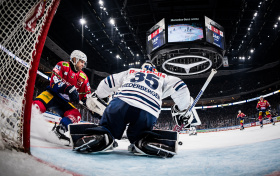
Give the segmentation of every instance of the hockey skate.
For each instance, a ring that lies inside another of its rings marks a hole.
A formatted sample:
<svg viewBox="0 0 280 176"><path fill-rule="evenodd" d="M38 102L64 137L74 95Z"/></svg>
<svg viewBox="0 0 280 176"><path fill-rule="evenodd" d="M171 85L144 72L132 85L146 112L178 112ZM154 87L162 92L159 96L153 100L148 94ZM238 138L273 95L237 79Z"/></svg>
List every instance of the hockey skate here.
<svg viewBox="0 0 280 176"><path fill-rule="evenodd" d="M240 126L240 130L244 130L244 129L243 125L241 128Z"/></svg>
<svg viewBox="0 0 280 176"><path fill-rule="evenodd" d="M66 135L62 134L66 132L66 130L64 126L60 125L57 126L55 122L55 125L52 130L61 142L65 145L69 146L70 144L70 137L69 139Z"/></svg>
<svg viewBox="0 0 280 176"><path fill-rule="evenodd" d="M272 122L272 125L275 125L275 122Z"/></svg>
<svg viewBox="0 0 280 176"><path fill-rule="evenodd" d="M260 126L261 130L263 128L263 124L261 124Z"/></svg>

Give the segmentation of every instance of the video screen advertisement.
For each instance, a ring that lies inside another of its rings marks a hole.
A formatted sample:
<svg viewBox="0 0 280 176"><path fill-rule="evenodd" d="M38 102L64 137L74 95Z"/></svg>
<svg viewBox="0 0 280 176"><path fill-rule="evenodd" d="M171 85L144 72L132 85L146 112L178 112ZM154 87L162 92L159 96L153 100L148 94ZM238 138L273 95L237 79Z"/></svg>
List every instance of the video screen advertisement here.
<svg viewBox="0 0 280 176"><path fill-rule="evenodd" d="M149 30L147 31L146 36L147 50L148 54L149 54L155 50L162 46L166 43L165 34L165 20L164 18L160 21L154 26Z"/></svg>
<svg viewBox="0 0 280 176"><path fill-rule="evenodd" d="M223 50L225 49L225 41L224 28L220 25L214 21L209 18L205 16L205 23L206 37L206 41L218 47Z"/></svg>
<svg viewBox="0 0 280 176"><path fill-rule="evenodd" d="M202 17L195 17L193 18L171 18L166 20L166 24L168 28L167 34L168 42L168 43L183 42L191 42L199 40L202 40L204 37L203 31L204 25L204 21Z"/></svg>

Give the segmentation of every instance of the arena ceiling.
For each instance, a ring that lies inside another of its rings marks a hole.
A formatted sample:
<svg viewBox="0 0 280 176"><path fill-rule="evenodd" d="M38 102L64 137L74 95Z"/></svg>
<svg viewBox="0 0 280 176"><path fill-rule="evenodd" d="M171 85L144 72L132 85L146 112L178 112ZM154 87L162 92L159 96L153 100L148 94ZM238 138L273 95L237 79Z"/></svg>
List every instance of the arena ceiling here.
<svg viewBox="0 0 280 176"><path fill-rule="evenodd" d="M153 26L162 19L168 17L176 16L184 17L204 15L210 18L224 27L225 31L226 50L225 54L229 60L229 67L225 69L237 69L249 67L256 67L279 60L280 60L279 50L280 46L279 34L280 28L280 0L140 0L79 0L62 0L56 13L49 31L48 37L66 53L70 54L72 50L79 49L85 52L88 57L88 68L103 72L112 73L127 70L132 62L136 67L142 63L147 59L146 42L146 32ZM61 51L48 47L59 56ZM87 22L83 25L79 22L82 18ZM113 18L114 24L110 23Z"/></svg>

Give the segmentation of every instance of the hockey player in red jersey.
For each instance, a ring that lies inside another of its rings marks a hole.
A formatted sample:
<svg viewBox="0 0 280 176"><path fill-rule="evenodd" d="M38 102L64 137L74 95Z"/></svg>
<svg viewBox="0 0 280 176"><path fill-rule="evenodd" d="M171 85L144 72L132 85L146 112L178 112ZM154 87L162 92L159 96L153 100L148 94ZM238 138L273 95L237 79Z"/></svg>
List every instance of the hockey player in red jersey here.
<svg viewBox="0 0 280 176"><path fill-rule="evenodd" d="M243 127L244 123L244 117L246 117L246 115L245 114L241 112L241 110L238 111L237 119L241 120L240 121L240 130L243 130L244 129L244 125Z"/></svg>
<svg viewBox="0 0 280 176"><path fill-rule="evenodd" d="M64 61L58 62L52 71L52 75L51 77L50 84L45 91L43 91L40 95L36 97L33 103L38 110L42 113L49 109L53 109L57 112L63 117L61 120L59 125L54 127L54 132L60 140L65 140L70 142L70 139L63 134L68 130L68 125L72 123L78 123L81 119L81 115L78 109L71 103L79 103L80 100L85 101L86 99L86 95L91 93L90 88L88 77L86 75L81 69L86 66L87 59L86 55L82 52L78 50L75 50L71 53L69 62Z"/></svg>
<svg viewBox="0 0 280 176"><path fill-rule="evenodd" d="M269 119L274 126L275 124L275 122L274 122L270 113L271 106L267 100L266 99L265 101L263 96L260 96L260 100L257 104L256 108L259 112L259 118L258 118L261 125L260 126L262 129L263 125L263 117L265 114L268 119L269 117Z"/></svg>

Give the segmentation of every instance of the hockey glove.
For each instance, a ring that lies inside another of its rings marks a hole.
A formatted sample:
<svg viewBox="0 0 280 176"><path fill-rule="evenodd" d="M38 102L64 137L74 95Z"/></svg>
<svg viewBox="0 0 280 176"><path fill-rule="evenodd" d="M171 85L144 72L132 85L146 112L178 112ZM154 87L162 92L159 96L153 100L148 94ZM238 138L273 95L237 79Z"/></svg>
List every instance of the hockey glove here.
<svg viewBox="0 0 280 176"><path fill-rule="evenodd" d="M75 86L73 85L71 86L66 87L65 91L63 92L65 93L69 96L70 100L70 102L79 103L79 96L78 91L77 91Z"/></svg>
<svg viewBox="0 0 280 176"><path fill-rule="evenodd" d="M52 92L59 93L64 93L65 88L66 90L67 85L66 84L62 82L57 82L59 83L52 83L51 87L50 85L50 89Z"/></svg>
<svg viewBox="0 0 280 176"><path fill-rule="evenodd" d="M271 110L271 107L270 105L267 109L270 113Z"/></svg>
<svg viewBox="0 0 280 176"><path fill-rule="evenodd" d="M189 128L192 121L194 117L193 116L192 112L190 112L186 113L187 110L181 111L179 109L177 105L175 104L176 105L172 106L171 113L174 120L177 125L180 126L183 124L184 126L184 128Z"/></svg>
<svg viewBox="0 0 280 176"><path fill-rule="evenodd" d="M101 98L100 99L94 91L92 94L88 95L88 97L86 101L86 105L88 108L90 110L100 115L101 116L102 116L104 111L107 106L107 105Z"/></svg>

